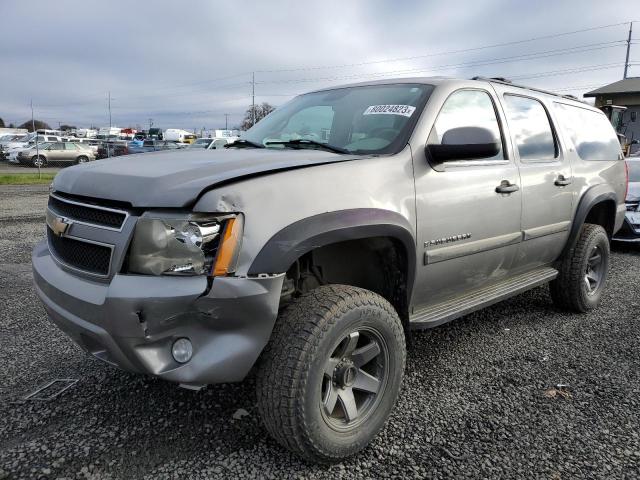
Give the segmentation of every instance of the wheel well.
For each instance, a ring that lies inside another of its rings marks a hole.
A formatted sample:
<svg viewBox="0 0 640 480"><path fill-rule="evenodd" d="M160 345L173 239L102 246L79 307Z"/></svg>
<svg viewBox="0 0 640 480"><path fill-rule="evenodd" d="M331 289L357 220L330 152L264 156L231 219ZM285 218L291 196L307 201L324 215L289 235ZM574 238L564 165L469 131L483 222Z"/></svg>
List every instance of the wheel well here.
<svg viewBox="0 0 640 480"><path fill-rule="evenodd" d="M408 321L408 257L404 245L399 241L390 237L372 237L338 242L316 248L298 258L287 271L282 296L284 303L321 285L330 284L339 284L355 286L375 292L390 302L396 310L406 328Z"/></svg>
<svg viewBox="0 0 640 480"><path fill-rule="evenodd" d="M584 223L595 224L602 226L605 229L610 239L613 235L613 231L615 223L616 207L615 202L611 200L605 200L592 206L585 219Z"/></svg>

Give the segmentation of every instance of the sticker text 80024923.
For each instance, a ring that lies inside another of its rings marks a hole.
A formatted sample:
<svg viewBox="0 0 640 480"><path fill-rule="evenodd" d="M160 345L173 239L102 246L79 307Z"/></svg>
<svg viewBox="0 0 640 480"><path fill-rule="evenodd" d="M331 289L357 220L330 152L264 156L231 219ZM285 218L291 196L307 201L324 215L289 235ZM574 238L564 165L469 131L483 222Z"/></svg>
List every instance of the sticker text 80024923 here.
<svg viewBox="0 0 640 480"><path fill-rule="evenodd" d="M373 115L377 114L394 115L400 115L408 117L412 115L416 108L416 107L408 105L373 105L366 108L362 115Z"/></svg>

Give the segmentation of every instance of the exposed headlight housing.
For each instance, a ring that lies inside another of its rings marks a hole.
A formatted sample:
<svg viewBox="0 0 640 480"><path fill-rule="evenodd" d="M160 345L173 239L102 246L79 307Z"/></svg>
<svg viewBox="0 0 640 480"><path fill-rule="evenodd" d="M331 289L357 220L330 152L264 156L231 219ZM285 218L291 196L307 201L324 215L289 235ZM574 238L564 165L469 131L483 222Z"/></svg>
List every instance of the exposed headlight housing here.
<svg viewBox="0 0 640 480"><path fill-rule="evenodd" d="M193 217L171 218L143 217L138 220L129 254L128 272L133 273L156 275L224 275L234 272L241 240L242 215L236 215L223 218L202 219ZM241 227L239 235L237 226Z"/></svg>

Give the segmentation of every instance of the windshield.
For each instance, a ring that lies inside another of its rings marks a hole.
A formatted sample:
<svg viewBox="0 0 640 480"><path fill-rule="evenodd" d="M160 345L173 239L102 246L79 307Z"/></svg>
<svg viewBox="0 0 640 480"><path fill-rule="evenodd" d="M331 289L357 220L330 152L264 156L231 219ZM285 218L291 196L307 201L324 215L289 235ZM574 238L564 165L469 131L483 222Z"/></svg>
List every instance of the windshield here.
<svg viewBox="0 0 640 480"><path fill-rule="evenodd" d="M213 140L214 139L198 139L187 148L195 148L206 149L210 144Z"/></svg>
<svg viewBox="0 0 640 480"><path fill-rule="evenodd" d="M397 153L405 146L424 105L434 86L415 84L382 85L350 87L318 92L298 96L260 121L242 136L243 140L273 148L317 148L319 143L350 153L363 154L378 154Z"/></svg>

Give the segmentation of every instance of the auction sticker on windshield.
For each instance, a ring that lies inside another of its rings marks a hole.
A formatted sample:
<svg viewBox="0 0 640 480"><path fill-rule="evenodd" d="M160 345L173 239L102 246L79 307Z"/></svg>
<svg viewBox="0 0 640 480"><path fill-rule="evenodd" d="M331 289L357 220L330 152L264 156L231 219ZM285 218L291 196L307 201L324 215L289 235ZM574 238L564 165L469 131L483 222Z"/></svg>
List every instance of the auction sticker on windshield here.
<svg viewBox="0 0 640 480"><path fill-rule="evenodd" d="M416 107L408 105L375 105L367 107L363 114L364 115L373 115L377 114L394 115L400 115L408 117L412 115L416 108Z"/></svg>

